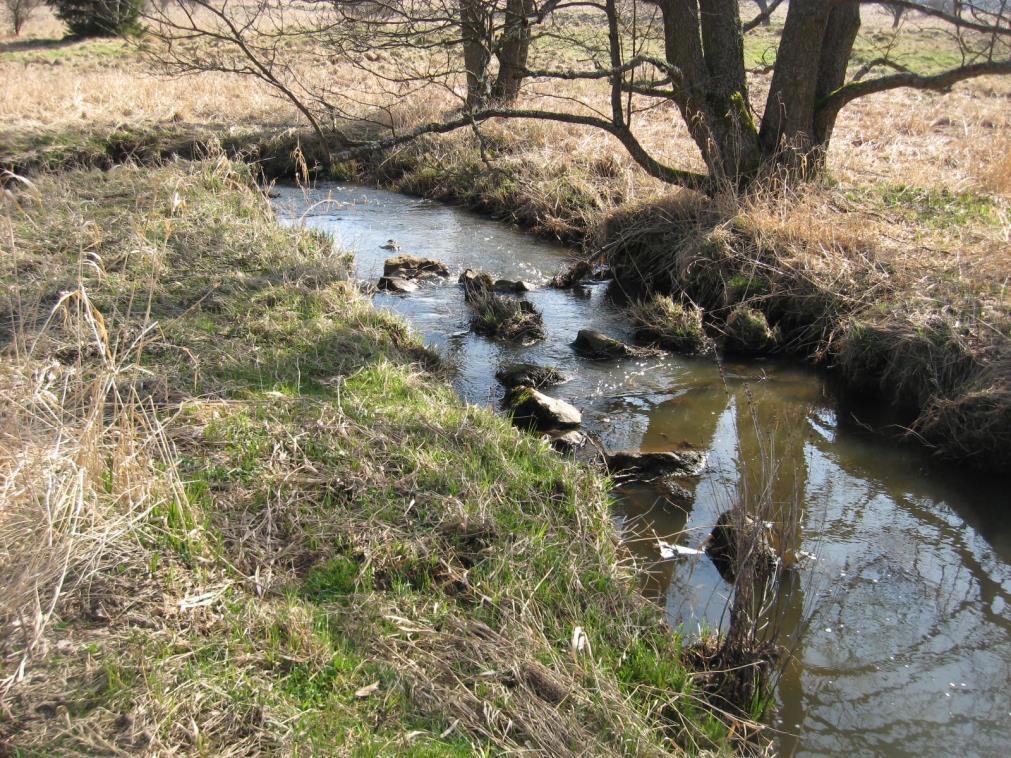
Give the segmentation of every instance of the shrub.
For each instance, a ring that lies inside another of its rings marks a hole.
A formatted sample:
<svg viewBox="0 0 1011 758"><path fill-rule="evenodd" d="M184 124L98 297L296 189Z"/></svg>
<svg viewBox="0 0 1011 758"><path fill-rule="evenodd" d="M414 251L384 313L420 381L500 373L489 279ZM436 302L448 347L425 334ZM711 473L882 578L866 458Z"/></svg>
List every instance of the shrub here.
<svg viewBox="0 0 1011 758"><path fill-rule="evenodd" d="M4 14L10 23L15 36L19 36L24 26L38 7L42 4L43 0L3 0L3 4Z"/></svg>
<svg viewBox="0 0 1011 758"><path fill-rule="evenodd" d="M48 0L58 17L66 24L71 35L80 37L99 36L112 36L135 33L139 30L139 19L144 0Z"/></svg>

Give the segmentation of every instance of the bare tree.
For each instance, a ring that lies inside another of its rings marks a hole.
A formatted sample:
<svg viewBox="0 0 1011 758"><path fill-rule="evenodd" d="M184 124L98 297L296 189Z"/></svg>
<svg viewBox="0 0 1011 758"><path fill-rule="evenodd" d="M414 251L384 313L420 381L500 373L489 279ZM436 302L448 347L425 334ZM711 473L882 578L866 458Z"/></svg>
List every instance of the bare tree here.
<svg viewBox="0 0 1011 758"><path fill-rule="evenodd" d="M24 26L38 8L43 4L44 0L3 0L3 4L6 16L11 26L15 36L19 36Z"/></svg>
<svg viewBox="0 0 1011 758"><path fill-rule="evenodd" d="M222 69L261 78L294 103L324 139L331 142L335 158L349 158L402 144L425 134L439 134L497 119L541 119L600 129L614 136L648 173L664 181L709 191L718 186L744 187L765 171L800 179L821 171L839 112L855 99L903 87L945 92L958 82L984 75L1011 74L1011 25L1006 0L975 0L939 6L911 0L791 0L764 104L754 102L744 55L744 35L766 21L783 2L772 0L765 11L743 24L738 0L374 0L333 0L295 5L276 0L231 5L228 0L193 0L193 10L155 19L167 51L163 60L177 73ZM940 71L913 71L886 54L855 72L849 72L863 7L870 4L914 11L948 33L962 55L959 65ZM707 170L703 173L663 163L641 142L635 129L640 113L670 105L685 123ZM316 82L304 66L298 71L286 53L295 39L307 40L330 61L339 60L369 74L375 83L368 92L325 79ZM459 100L459 108L425 123L399 124L393 112L405 98L439 90ZM537 82L542 105L527 108L517 98L522 80ZM216 44L214 57L187 48L185 43L208 38ZM576 65L560 63L550 52L561 47L575 51ZM384 55L397 61L395 72L374 62ZM561 93L561 85L581 82L587 86ZM349 123L373 127L349 132ZM461 77L467 83L464 94L457 90ZM597 107L601 93L609 105Z"/></svg>

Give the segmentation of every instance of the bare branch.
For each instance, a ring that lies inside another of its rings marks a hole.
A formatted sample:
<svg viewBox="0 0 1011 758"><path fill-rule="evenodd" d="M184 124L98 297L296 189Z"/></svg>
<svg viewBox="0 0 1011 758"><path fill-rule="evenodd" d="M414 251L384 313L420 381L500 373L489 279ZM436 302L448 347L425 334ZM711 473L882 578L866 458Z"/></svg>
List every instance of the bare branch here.
<svg viewBox="0 0 1011 758"><path fill-rule="evenodd" d="M1011 25L1008 18L1001 13L990 13L981 8L974 7L969 3L964 3L973 14L973 18L953 13L912 0L860 0L861 4L870 4L903 9L916 12L942 20L956 28L1004 36L1011 36ZM977 18L990 18L987 22L975 20ZM851 0L835 0L839 2L846 2Z"/></svg>
<svg viewBox="0 0 1011 758"><path fill-rule="evenodd" d="M743 24L742 29L743 33L748 33L769 20L775 11L782 4L783 0L773 0L765 11L760 13L750 21Z"/></svg>
<svg viewBox="0 0 1011 758"><path fill-rule="evenodd" d="M970 79L990 75L1011 75L1011 61L990 61L956 68L934 75L921 75L913 73L901 73L869 80L851 82L837 89L817 104L817 110L827 112L837 111L853 100L872 94L900 88L911 88L941 92L948 92L954 84Z"/></svg>

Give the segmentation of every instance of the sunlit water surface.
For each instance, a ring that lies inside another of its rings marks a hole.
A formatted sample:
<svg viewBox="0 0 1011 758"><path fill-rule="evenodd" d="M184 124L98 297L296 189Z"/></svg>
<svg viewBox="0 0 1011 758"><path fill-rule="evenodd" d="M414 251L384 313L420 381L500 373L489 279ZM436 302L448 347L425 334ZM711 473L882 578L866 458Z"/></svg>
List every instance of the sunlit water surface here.
<svg viewBox="0 0 1011 758"><path fill-rule="evenodd" d="M579 328L591 328L627 340L630 326L601 284L574 292L540 288L526 296L544 313L547 338L527 348L498 342L468 332L468 312L455 276L466 267L487 271L495 278L523 279L541 285L562 267L568 251L508 226L453 207L384 191L323 183L311 191L281 187L274 204L282 221L324 229L356 254L358 278L376 281L390 252L379 247L393 238L403 252L435 258L448 264L454 276L406 296L376 294L374 304L400 314L455 367L455 387L470 402L497 405L503 391L493 375L500 366L519 361L555 366L573 378L548 392L581 408L585 428L609 451L632 448L663 450L689 443L709 450L709 466L694 486L694 504L687 510L674 506L649 488L618 490L615 517L629 546L644 560L644 591L664 605L670 622L691 631L723 624L729 589L707 557L681 562L660 560L657 538L699 548L720 513L760 458L753 428L774 431L770 457L777 463L776 497L803 502L803 548L818 558L781 582L776 631L796 659L784 671L777 690L779 747L783 754L1002 755L1011 740L1011 480L938 469L919 453L866 433L850 411L838 407L820 374L796 364L767 361L725 364L722 376L714 361L673 356L643 361L595 362L579 358L569 346Z"/></svg>

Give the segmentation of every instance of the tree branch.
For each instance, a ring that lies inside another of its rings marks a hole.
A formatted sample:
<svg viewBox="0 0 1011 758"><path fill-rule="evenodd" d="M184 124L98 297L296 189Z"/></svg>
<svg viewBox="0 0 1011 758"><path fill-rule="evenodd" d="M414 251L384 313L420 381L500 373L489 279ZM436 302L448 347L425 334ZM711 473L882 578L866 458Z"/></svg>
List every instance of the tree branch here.
<svg viewBox="0 0 1011 758"><path fill-rule="evenodd" d="M852 77L852 81L855 82L862 80L870 71L876 67L881 66L887 67L902 73L913 73L910 69L885 57L879 57L867 62L858 69Z"/></svg>
<svg viewBox="0 0 1011 758"><path fill-rule="evenodd" d="M1001 25L997 23L985 23L973 20L910 0L860 0L861 4L870 4L889 7L900 8L921 13L925 15L940 19L951 25L961 29L967 29L988 34L995 34L1005 36L1011 36L1011 25ZM1008 20L1001 15L988 13L984 8L970 7L971 10L987 15L992 15L996 21ZM837 0L838 3L850 0Z"/></svg>
<svg viewBox="0 0 1011 758"><path fill-rule="evenodd" d="M872 94L900 88L911 88L941 92L947 92L955 84L962 81L988 75L1004 75L1011 74L1011 61L994 61L974 64L953 69L934 75L921 75L913 73L900 73L868 80L854 81L839 87L824 98L816 106L817 110L825 112L837 111L853 100Z"/></svg>
<svg viewBox="0 0 1011 758"><path fill-rule="evenodd" d="M617 137L636 162L653 177L665 182L704 192L709 190L711 182L707 175L669 167L653 158L642 146L627 128L599 117L532 109L489 108L465 114L453 119L423 124L398 135L362 142L355 146L334 152L332 158L337 161L354 159L376 152L403 145L429 134L443 134L496 118L542 120L591 127L605 131Z"/></svg>
<svg viewBox="0 0 1011 758"><path fill-rule="evenodd" d="M753 30L771 18L775 10L782 4L783 0L773 0L765 11L759 14L750 21L742 25L742 33L747 33Z"/></svg>

